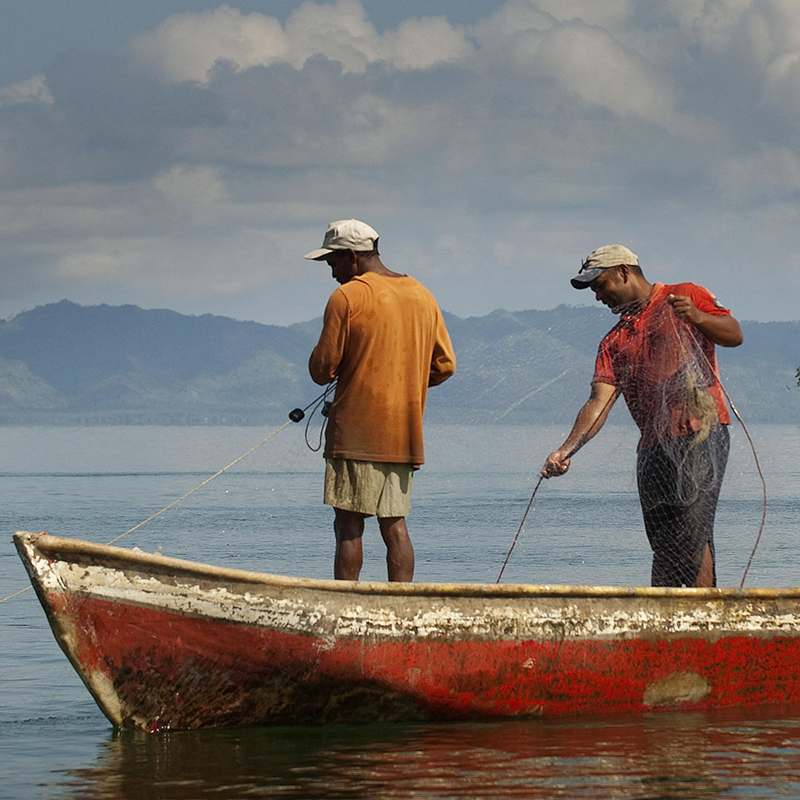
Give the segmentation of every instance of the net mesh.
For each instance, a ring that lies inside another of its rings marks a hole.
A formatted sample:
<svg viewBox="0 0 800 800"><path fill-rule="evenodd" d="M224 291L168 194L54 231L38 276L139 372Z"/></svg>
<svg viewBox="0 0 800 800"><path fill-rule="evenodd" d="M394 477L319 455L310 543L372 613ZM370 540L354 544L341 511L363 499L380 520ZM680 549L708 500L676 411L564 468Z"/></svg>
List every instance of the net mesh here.
<svg viewBox="0 0 800 800"><path fill-rule="evenodd" d="M621 319L601 345L596 380L613 382L622 394L641 434L637 458L637 484L646 533L653 552L652 583L657 586L716 585L713 531L716 508L729 451L728 414L717 371L713 344L691 326L678 318L670 303L663 301L645 309L622 314Z"/></svg>

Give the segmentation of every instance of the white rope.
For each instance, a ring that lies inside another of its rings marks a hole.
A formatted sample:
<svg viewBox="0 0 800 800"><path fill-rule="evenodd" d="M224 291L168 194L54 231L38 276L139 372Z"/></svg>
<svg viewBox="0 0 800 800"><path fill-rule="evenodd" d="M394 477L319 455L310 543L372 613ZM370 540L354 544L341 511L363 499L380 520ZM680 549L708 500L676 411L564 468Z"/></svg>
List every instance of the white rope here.
<svg viewBox="0 0 800 800"><path fill-rule="evenodd" d="M762 509L760 522L752 550L750 554L742 576L739 589L743 588L749 571L762 538L766 520L768 504L768 493L766 481L760 462L755 444L745 422L728 391L722 382L718 371L709 359L697 337L694 326L684 323L694 341L696 347L703 356L709 368L714 375L734 415L740 424L747 439L754 459L756 469L761 483L762 493ZM677 336L676 319L677 315L673 315L672 321Z"/></svg>
<svg viewBox="0 0 800 800"><path fill-rule="evenodd" d="M290 419L253 447L191 490L149 517L123 533L109 541L106 545L111 545L153 520L178 504L237 464L271 439L292 423ZM0 600L0 605L24 593L33 587L30 586Z"/></svg>
<svg viewBox="0 0 800 800"><path fill-rule="evenodd" d="M0 600L0 604L4 603L32 589L32 586L29 586L11 595Z"/></svg>
<svg viewBox="0 0 800 800"><path fill-rule="evenodd" d="M260 442L226 466L205 480L200 484L185 494L146 519L113 539L107 542L107 546L113 544L153 520L190 496L197 491L205 486L244 459L292 423L292 421L288 419L285 423Z"/></svg>

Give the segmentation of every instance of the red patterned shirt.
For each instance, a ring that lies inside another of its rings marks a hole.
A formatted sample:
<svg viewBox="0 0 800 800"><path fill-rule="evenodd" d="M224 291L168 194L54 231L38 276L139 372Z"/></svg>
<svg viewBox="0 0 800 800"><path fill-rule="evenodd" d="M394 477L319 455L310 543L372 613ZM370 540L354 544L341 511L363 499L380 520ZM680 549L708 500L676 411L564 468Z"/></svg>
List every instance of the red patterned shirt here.
<svg viewBox="0 0 800 800"><path fill-rule="evenodd" d="M622 317L601 342L598 351L593 382L613 385L620 390L641 433L639 449L649 448L664 440L686 435L701 429L705 421L729 424L730 420L719 378L714 343L692 326L680 320L667 301L669 294L689 296L699 310L716 315L730 315L730 311L721 306L713 294L704 288L691 283L667 285L656 283L645 307L637 313Z"/></svg>

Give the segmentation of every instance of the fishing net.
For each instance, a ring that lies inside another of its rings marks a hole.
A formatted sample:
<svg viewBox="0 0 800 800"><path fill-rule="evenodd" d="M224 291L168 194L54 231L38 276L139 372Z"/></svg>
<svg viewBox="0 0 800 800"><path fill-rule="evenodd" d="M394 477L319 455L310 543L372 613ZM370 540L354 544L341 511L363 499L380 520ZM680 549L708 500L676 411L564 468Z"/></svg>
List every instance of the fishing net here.
<svg viewBox="0 0 800 800"><path fill-rule="evenodd" d="M694 586L700 576L704 585L715 585L713 527L716 508L729 450L728 424L730 420L717 370L713 344L690 325L680 320L665 297L643 308L623 312L618 323L600 345L595 380L616 385L641 433L637 456L636 478L646 534L653 552L652 583L659 586Z"/></svg>

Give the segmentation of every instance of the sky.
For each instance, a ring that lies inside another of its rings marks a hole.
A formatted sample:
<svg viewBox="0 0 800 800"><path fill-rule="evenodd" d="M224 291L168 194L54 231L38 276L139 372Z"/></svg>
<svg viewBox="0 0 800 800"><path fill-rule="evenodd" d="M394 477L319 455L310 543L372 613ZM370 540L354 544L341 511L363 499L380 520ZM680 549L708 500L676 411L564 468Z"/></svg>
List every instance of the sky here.
<svg viewBox="0 0 800 800"><path fill-rule="evenodd" d="M706 286L741 320L798 320L800 291L800 4L795 0L382 0L203 2L199 0L0 0L0 319L64 298L82 304L129 304L284 325L320 316L334 284L326 264L304 261L303 254L320 246L328 221L360 217L379 231L381 255L388 268L415 276L434 292L442 308L461 317L595 301L568 284L589 251L604 244L623 243L636 252L648 280L666 282L690 281Z"/></svg>

